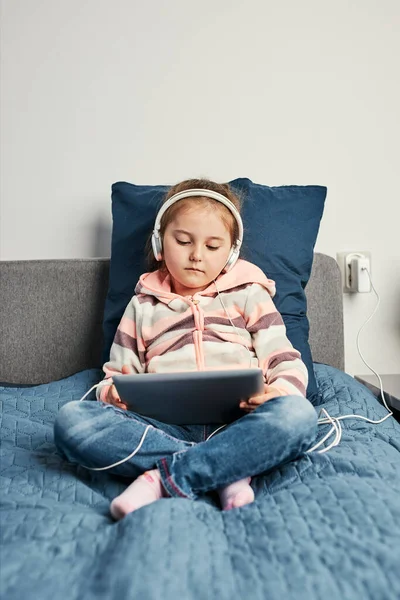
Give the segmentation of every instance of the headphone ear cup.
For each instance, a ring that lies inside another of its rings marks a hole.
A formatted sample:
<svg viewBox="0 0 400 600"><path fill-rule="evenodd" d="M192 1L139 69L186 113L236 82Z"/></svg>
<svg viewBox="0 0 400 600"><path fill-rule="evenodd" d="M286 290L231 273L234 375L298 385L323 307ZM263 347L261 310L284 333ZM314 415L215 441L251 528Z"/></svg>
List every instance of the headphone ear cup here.
<svg viewBox="0 0 400 600"><path fill-rule="evenodd" d="M231 251L229 255L226 263L224 268L223 268L222 272L225 273L231 270L236 263L239 257L240 249L241 248L237 249L235 246Z"/></svg>
<svg viewBox="0 0 400 600"><path fill-rule="evenodd" d="M159 232L153 231L152 237L151 239L152 247L155 258L158 262L162 260L162 244L161 239L158 233Z"/></svg>

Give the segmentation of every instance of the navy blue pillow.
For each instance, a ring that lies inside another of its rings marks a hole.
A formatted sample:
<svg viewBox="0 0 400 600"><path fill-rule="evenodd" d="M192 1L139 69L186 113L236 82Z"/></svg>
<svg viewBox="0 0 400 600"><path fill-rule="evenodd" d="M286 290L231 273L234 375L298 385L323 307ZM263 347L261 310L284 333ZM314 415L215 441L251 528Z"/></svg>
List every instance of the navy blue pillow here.
<svg viewBox="0 0 400 600"><path fill-rule="evenodd" d="M306 300L304 289L310 277L313 259L313 252L324 207L327 189L321 186L290 186L270 187L254 183L245 177L230 182L231 187L243 198L242 215L244 226L244 239L241 256L259 266L268 277L276 281L277 291L274 301L284 320L288 337L295 348L300 351L309 373L307 396L312 401L317 397L318 391L314 375L311 352L308 341L309 327L306 311ZM137 185L124 182L112 184L112 206L113 224L109 287L106 300L103 327L105 341L103 359L108 360L110 348L117 328L126 306L133 295L135 286L141 274L147 270L144 250L147 239L153 227L156 213L169 187Z"/></svg>

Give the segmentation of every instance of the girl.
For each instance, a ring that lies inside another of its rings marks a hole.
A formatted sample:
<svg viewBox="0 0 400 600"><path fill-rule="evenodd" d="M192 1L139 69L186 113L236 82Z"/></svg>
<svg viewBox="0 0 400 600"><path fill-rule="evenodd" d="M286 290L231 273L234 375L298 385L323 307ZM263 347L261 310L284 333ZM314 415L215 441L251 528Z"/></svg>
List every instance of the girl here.
<svg viewBox="0 0 400 600"><path fill-rule="evenodd" d="M60 409L55 425L55 444L67 459L94 470L110 468L111 472L134 480L124 492L112 501L110 509L113 518L118 519L139 508L163 497L177 497L197 499L211 490L217 490L224 511L254 502L254 493L250 485L251 477L298 457L308 449L316 436L317 416L313 406L305 397L308 375L300 356L287 339L283 321L272 300L276 285L256 266L238 258L243 232L238 199L228 185L205 180L187 180L171 188L157 217L152 239L154 257L150 272L142 275L118 327L110 353L110 359L104 366L105 378L97 388L97 402L69 402ZM265 380L264 394L241 401L243 417L223 428L213 424L178 426L163 423L128 411L122 403L112 382L115 373L130 373L237 368L262 367Z"/></svg>

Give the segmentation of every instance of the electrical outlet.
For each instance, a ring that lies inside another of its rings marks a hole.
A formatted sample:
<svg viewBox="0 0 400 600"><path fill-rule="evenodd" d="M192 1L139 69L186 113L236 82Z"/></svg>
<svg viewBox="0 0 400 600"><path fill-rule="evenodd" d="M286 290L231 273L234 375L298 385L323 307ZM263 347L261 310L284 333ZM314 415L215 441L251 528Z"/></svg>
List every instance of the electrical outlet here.
<svg viewBox="0 0 400 600"><path fill-rule="evenodd" d="M362 282L361 288L357 289L359 285L359 280L355 281L355 277L356 273L353 273L353 281L351 277L352 259L362 256L369 261L369 272L371 275L371 253L368 251L349 251L337 253L337 260L342 276L342 287L343 293L353 293L359 291L370 292L370 286L366 282Z"/></svg>

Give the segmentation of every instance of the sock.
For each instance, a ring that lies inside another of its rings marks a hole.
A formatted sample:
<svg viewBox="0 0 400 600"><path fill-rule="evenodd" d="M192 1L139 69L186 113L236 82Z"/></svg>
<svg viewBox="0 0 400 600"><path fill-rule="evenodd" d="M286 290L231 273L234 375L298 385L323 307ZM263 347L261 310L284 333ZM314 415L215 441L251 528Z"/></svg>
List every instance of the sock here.
<svg viewBox="0 0 400 600"><path fill-rule="evenodd" d="M110 511L115 520L121 519L130 513L159 499L168 495L162 485L159 469L153 469L144 473L129 485L126 490L112 501L110 507Z"/></svg>
<svg viewBox="0 0 400 600"><path fill-rule="evenodd" d="M254 493L250 485L251 477L242 479L217 490L218 492L223 510L229 510L240 507L253 502L254 500Z"/></svg>

